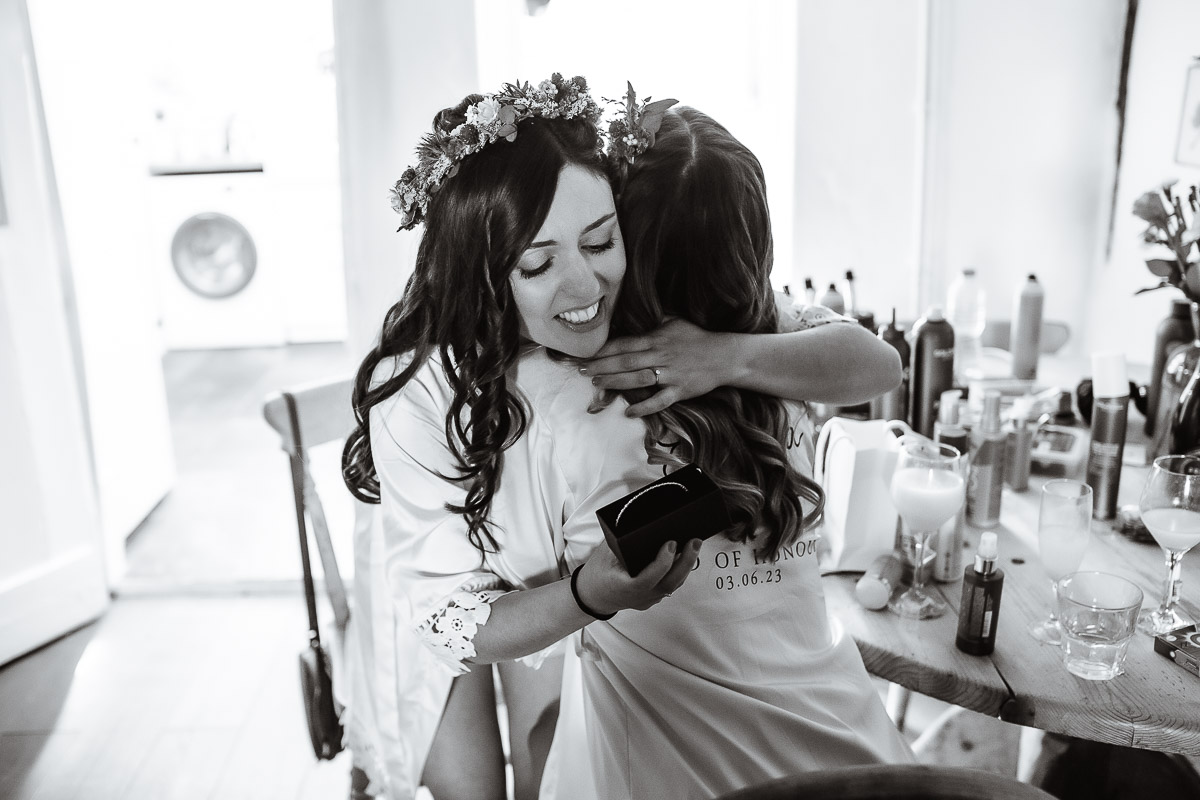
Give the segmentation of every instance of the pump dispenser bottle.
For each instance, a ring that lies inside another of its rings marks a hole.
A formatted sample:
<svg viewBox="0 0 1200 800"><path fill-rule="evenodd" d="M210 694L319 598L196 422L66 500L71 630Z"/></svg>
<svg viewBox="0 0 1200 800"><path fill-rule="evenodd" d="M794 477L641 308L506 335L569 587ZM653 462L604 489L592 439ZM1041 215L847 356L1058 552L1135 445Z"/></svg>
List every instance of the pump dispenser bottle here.
<svg viewBox="0 0 1200 800"><path fill-rule="evenodd" d="M1001 427L1000 410L1001 394L995 390L987 390L984 396L983 409L979 423L972 432L971 457L971 466L966 497L967 519L972 525L983 528L993 528L999 523L1003 483L1003 463L1006 435Z"/></svg>
<svg viewBox="0 0 1200 800"><path fill-rule="evenodd" d="M994 532L986 531L981 534L979 547L974 559L974 564L965 570L955 646L963 652L974 655L987 655L993 652L997 630L1004 576L1003 571L996 567L997 553L997 538Z"/></svg>
<svg viewBox="0 0 1200 800"><path fill-rule="evenodd" d="M1091 431L1085 482L1092 488L1094 495L1094 518L1101 520L1112 519L1115 515L1127 425L1129 391L1124 352L1093 353L1093 405Z"/></svg>
<svg viewBox="0 0 1200 800"><path fill-rule="evenodd" d="M933 565L933 579L941 582L952 582L958 580L963 567L962 562L963 539L966 515L965 501L955 516L943 524L932 539L930 544L937 555ZM954 447L963 457L960 461L960 475L965 482L969 481L969 443L967 429L959 423L959 404L962 392L956 389L943 392L940 397L938 418L934 426L934 441Z"/></svg>

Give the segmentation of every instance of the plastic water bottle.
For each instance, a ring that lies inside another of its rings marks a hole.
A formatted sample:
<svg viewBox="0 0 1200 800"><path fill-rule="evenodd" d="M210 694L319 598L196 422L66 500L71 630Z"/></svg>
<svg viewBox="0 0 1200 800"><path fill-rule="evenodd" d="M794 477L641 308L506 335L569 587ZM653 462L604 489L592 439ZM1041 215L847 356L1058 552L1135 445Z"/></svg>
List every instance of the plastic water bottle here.
<svg viewBox="0 0 1200 800"><path fill-rule="evenodd" d="M949 287L947 305L947 318L954 330L955 340L954 373L960 383L965 385L970 378L980 377L982 373L982 344L981 339L986 323L986 296L973 268L968 267L963 269Z"/></svg>

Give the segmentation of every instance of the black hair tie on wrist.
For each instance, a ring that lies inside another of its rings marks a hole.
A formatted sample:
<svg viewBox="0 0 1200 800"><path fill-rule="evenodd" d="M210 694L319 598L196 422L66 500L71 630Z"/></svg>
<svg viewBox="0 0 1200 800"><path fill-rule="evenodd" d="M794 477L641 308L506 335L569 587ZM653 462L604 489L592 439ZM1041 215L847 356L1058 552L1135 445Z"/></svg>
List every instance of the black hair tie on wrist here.
<svg viewBox="0 0 1200 800"><path fill-rule="evenodd" d="M570 582L570 586L573 597L580 610L586 614L598 620L604 621L610 619L615 616L616 612L605 614L598 613L587 606L580 597L577 586L578 576L584 565L580 564L572 573Z"/></svg>

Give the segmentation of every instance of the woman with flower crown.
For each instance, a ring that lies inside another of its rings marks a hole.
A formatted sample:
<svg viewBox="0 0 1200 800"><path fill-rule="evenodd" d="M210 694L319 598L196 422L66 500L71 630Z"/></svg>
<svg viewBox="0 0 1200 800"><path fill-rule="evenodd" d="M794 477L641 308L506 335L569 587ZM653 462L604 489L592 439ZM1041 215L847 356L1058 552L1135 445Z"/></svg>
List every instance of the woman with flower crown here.
<svg viewBox="0 0 1200 800"><path fill-rule="evenodd" d="M541 416L555 404L543 381L545 365L585 381L561 356L588 359L605 344L626 266L621 231L595 126L600 114L582 79L554 78L535 87L511 85L492 97L473 96L439 114L419 153L419 163L398 182L393 200L407 227L426 223L416 266L402 298L387 314L379 342L360 367L353 397L359 425L346 444L342 471L356 497L381 503L388 584L399 631L412 630L427 648L398 669L396 695L404 752L372 778L393 796L409 796L421 774L437 798L503 796L493 767L494 702L486 669L468 674L468 666L523 658L540 663L554 645L608 611L649 609L684 584L701 548L697 540L679 549L668 544L636 578L628 575L607 548L569 554L561 527L577 509L558 503L570 494L563 469L572 458L589 458L553 439ZM730 355L714 378L801 398L832 383L848 392L839 402L861 400L893 383L892 355L843 325L844 333L706 337L699 328L686 329L697 346L649 371L653 383L706 361L715 348ZM802 370L741 374L741 364L763 351L789 353L793 365L805 364L815 346L884 366L850 386L842 377L805 374ZM517 787L537 785L537 757Z"/></svg>

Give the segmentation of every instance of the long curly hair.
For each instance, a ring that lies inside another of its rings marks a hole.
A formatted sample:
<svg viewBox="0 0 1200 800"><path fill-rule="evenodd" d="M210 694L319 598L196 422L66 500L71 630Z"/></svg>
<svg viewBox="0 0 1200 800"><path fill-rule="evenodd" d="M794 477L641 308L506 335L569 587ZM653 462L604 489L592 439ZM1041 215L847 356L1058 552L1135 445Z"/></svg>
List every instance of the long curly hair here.
<svg viewBox="0 0 1200 800"><path fill-rule="evenodd" d="M505 374L517 361L521 347L519 317L509 284L510 274L544 222L552 203L561 170L571 164L606 177L597 126L585 119L534 119L521 122L514 141L499 141L462 161L455 176L446 180L430 201L414 270L401 297L386 313L378 342L357 369L352 398L356 424L342 451L342 476L351 493L362 502L380 503L380 487L372 456L369 419L372 408L400 391L435 353L454 395L445 420L445 437L456 463L457 475L441 477L467 487L463 504L446 504L449 512L464 516L470 541L483 553L499 549L487 518L502 470L503 451L520 437L528 423L521 399L509 391ZM483 98L472 94L457 105L436 114L433 130L448 133L465 121L467 108ZM376 384L375 371L382 361L412 356L402 370Z"/></svg>
<svg viewBox="0 0 1200 800"><path fill-rule="evenodd" d="M682 107L668 111L652 147L627 168L617 199L618 216L626 246L628 269L612 325L613 335L636 335L659 327L667 316L680 316L712 332L775 333L778 320L770 282L773 248L764 174L756 157L721 125L696 109ZM784 443L788 437L788 416L781 400L747 390L723 386L705 395L679 403L646 418L646 449L654 461L695 463L723 489L733 525L725 534L734 541L749 542L761 528L767 536L759 548L771 557L818 520L825 499L819 485L790 466ZM652 390L642 389L624 393L632 403L644 399ZM800 498L807 499L812 509L806 515Z"/></svg>

